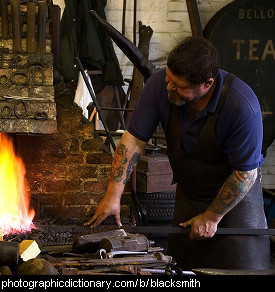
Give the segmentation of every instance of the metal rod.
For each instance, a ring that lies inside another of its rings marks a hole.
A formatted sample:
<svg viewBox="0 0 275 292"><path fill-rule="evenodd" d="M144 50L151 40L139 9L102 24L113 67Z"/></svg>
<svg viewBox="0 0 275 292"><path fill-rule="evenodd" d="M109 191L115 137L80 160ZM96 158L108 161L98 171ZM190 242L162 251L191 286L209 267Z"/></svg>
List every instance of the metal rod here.
<svg viewBox="0 0 275 292"><path fill-rule="evenodd" d="M175 227L153 226L122 226L123 229L128 232L139 233L172 233L176 234L183 233L190 233L191 229L189 228ZM218 228L216 232L217 235L255 235L275 235L275 229L261 228Z"/></svg>
<svg viewBox="0 0 275 292"><path fill-rule="evenodd" d="M117 86L114 86L114 94L116 102L118 108L121 108L121 103L120 103L118 91ZM123 114L125 114L121 111L118 111L118 113L122 129L124 130L126 129L125 122Z"/></svg>
<svg viewBox="0 0 275 292"><path fill-rule="evenodd" d="M134 109L119 108L108 107L101 107L101 110L112 111L123 111L121 112L126 111L132 112Z"/></svg>
<svg viewBox="0 0 275 292"><path fill-rule="evenodd" d="M110 133L110 131L106 123L101 114L101 109L98 103L92 87L88 80L85 72L81 62L79 58L77 56L76 59L77 62L82 76L89 92L93 101L95 107L96 107L98 115L104 127L108 139L112 146L114 151L116 150L116 146L112 137Z"/></svg>
<svg viewBox="0 0 275 292"><path fill-rule="evenodd" d="M165 139L165 135L157 135L153 134L152 138L157 139ZM114 136L122 136L123 133L118 132L114 131L110 131L111 135ZM100 135L105 135L105 131L101 130L96 130L96 133Z"/></svg>

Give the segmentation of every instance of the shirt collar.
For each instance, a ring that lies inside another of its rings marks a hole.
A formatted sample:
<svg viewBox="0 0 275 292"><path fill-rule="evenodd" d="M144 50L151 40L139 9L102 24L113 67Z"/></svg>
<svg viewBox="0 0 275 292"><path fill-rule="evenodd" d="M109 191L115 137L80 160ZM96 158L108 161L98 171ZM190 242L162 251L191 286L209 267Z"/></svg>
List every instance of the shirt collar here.
<svg viewBox="0 0 275 292"><path fill-rule="evenodd" d="M224 80L224 76L226 75L226 72L222 70L219 70L217 78L217 81L216 86L214 90L206 107L207 112L209 112L214 113L216 109L222 89Z"/></svg>

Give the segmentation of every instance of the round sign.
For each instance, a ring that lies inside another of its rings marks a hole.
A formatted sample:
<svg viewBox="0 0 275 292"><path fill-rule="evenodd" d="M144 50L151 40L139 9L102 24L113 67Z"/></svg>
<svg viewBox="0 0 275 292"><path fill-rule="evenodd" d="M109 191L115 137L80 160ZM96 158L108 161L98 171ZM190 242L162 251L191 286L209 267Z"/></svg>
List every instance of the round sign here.
<svg viewBox="0 0 275 292"><path fill-rule="evenodd" d="M263 153L266 154L266 150L273 141L275 137L275 35L274 31L275 27L275 0L238 0L229 4L216 13L211 19L204 29L204 36L211 41L218 51L220 56L222 69L231 72L247 83L255 92L259 100L263 114L264 132Z"/></svg>

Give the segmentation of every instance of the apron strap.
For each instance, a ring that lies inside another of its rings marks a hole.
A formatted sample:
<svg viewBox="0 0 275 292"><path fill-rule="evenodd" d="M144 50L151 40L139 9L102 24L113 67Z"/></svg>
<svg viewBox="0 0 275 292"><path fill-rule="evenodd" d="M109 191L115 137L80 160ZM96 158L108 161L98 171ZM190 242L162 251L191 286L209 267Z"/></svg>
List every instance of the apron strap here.
<svg viewBox="0 0 275 292"><path fill-rule="evenodd" d="M225 99L227 95L231 85L236 76L233 74L229 72L226 77L224 82L220 98L215 113L210 115L207 120L207 123L215 124L216 120L223 103L224 103Z"/></svg>

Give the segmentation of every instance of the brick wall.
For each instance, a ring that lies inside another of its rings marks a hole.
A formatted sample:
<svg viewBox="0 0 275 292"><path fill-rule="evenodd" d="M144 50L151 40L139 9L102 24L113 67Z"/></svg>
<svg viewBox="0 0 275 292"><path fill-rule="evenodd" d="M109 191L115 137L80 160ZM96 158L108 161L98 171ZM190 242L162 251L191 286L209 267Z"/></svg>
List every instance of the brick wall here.
<svg viewBox="0 0 275 292"><path fill-rule="evenodd" d="M29 186L29 193L40 200L40 212L41 218L50 218L55 222L61 223L66 222L83 222L87 220L105 193L109 176L112 158L112 155L103 151L103 141L99 136L95 136L93 126L84 119L82 115L82 109L72 102L75 95L68 94L57 95L56 99L57 103L57 133L50 135L15 135L15 146L18 154L23 160L26 170L26 176Z"/></svg>

